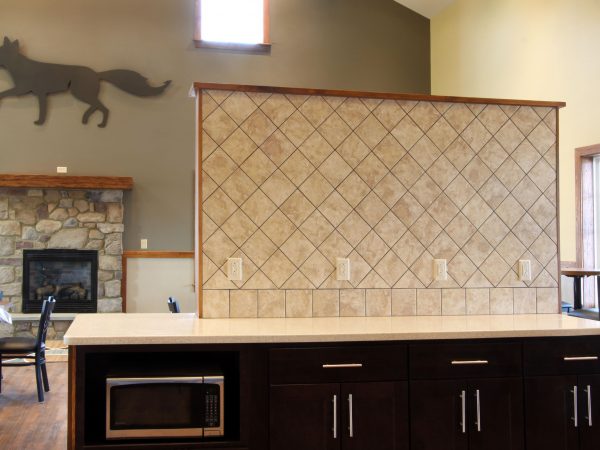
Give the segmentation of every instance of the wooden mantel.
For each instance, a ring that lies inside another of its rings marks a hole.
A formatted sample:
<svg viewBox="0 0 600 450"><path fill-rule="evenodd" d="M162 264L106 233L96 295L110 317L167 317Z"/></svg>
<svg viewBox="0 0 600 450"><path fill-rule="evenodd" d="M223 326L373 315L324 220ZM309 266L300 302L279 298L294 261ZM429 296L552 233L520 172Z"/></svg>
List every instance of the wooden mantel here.
<svg viewBox="0 0 600 450"><path fill-rule="evenodd" d="M13 174L0 174L0 187L17 188L75 189L112 190L131 190L133 187L133 177L91 176L51 175Z"/></svg>

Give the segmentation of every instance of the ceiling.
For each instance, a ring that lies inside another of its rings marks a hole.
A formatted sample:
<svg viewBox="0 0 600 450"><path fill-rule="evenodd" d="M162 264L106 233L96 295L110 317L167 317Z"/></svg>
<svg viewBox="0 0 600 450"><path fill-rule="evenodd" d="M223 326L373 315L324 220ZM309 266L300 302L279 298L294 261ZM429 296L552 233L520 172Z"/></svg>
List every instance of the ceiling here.
<svg viewBox="0 0 600 450"><path fill-rule="evenodd" d="M418 13L428 18L432 17L454 2L456 0L396 0L397 2Z"/></svg>

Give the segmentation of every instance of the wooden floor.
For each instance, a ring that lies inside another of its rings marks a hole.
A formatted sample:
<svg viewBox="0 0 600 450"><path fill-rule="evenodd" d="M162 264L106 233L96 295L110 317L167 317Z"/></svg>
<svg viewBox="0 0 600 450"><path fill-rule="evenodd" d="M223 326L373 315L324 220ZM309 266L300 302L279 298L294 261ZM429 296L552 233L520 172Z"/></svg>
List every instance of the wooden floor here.
<svg viewBox="0 0 600 450"><path fill-rule="evenodd" d="M47 367L51 392L45 393L45 403L38 403L37 398L34 367L26 367L3 368L2 392L0 394L0 450L66 450L67 420L67 362L48 362Z"/></svg>

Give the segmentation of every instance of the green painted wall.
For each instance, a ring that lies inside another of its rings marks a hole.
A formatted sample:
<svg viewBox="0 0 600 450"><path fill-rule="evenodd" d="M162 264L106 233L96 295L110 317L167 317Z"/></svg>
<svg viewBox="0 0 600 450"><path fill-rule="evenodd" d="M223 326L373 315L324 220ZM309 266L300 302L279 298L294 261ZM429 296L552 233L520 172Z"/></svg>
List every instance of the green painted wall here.
<svg viewBox="0 0 600 450"><path fill-rule="evenodd" d="M429 20L389 0L271 0L271 26L272 52L267 55L194 48L192 38L194 23L194 0L1 0L0 5L0 33L21 41L23 52L31 58L56 63L85 65L100 71L116 68L129 68L139 71L155 83L172 78L173 84L162 98L141 99L128 95L107 84L102 86L101 99L111 111L108 128L100 129L95 126L101 117L94 115L87 126L81 125L81 117L87 106L66 93L51 97L48 121L43 127L32 125L37 116L37 100L33 97L0 99L0 173L54 173L57 166L69 166L69 174L134 176L135 190L126 196L125 249L138 249L140 238L148 238L150 250L189 250L193 248L194 101L186 96L193 81L199 81L359 90L430 93ZM0 91L11 87L10 77L0 69Z"/></svg>

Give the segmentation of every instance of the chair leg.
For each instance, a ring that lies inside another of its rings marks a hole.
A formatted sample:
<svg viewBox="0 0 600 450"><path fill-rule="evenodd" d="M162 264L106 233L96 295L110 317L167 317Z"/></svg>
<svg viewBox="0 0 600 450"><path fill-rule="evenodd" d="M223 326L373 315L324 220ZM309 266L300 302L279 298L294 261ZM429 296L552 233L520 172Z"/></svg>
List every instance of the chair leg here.
<svg viewBox="0 0 600 450"><path fill-rule="evenodd" d="M46 363L42 363L41 365L42 377L44 389L45 392L49 392L50 388L49 389L48 375L47 377Z"/></svg>
<svg viewBox="0 0 600 450"><path fill-rule="evenodd" d="M35 367L36 377L36 384L37 388L38 400L40 402L44 402L44 395L42 387L42 372L41 365L40 363L36 361Z"/></svg>

